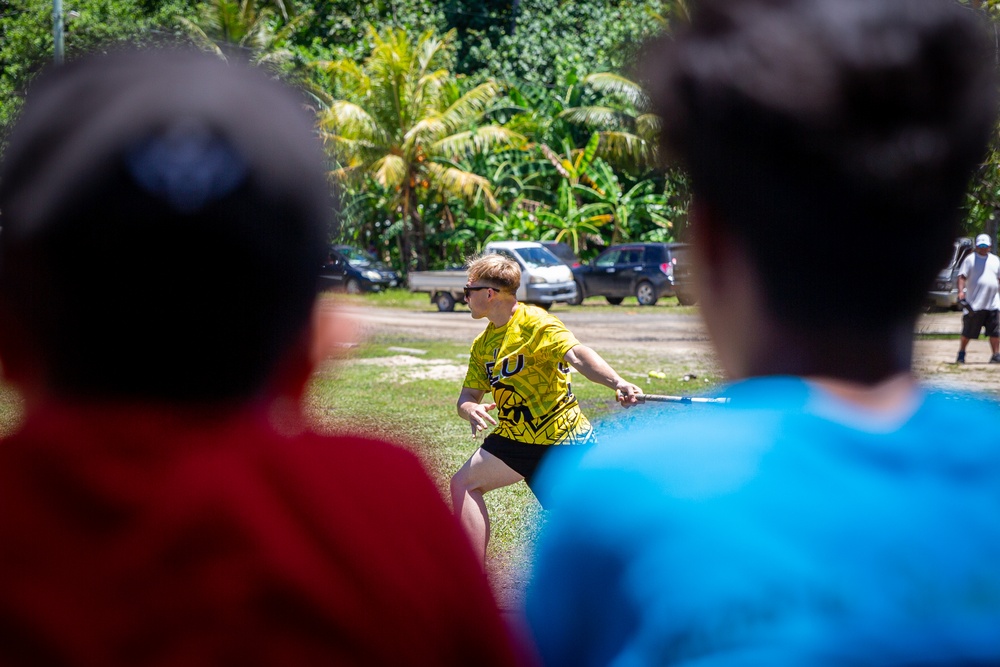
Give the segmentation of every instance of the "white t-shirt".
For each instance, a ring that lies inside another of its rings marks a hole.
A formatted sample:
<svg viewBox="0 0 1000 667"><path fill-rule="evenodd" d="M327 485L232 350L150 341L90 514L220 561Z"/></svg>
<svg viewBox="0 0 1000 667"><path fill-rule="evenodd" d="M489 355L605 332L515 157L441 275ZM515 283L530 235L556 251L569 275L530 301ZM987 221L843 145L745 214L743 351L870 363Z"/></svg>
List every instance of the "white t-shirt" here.
<svg viewBox="0 0 1000 667"><path fill-rule="evenodd" d="M963 261L958 274L966 278L967 299L973 310L1000 310L1000 257L992 253L984 257L972 252Z"/></svg>

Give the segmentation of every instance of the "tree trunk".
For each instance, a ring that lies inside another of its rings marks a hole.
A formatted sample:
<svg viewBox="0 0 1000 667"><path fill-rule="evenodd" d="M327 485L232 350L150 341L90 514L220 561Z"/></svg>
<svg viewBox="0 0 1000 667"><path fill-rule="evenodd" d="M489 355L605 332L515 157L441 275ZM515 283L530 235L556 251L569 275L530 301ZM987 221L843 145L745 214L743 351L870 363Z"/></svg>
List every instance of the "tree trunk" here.
<svg viewBox="0 0 1000 667"><path fill-rule="evenodd" d="M404 269L408 274L411 268L411 247L412 249L411 226L409 207L409 190L408 185L404 185L400 215L400 219L402 223L402 228L399 235L400 245L401 262Z"/></svg>

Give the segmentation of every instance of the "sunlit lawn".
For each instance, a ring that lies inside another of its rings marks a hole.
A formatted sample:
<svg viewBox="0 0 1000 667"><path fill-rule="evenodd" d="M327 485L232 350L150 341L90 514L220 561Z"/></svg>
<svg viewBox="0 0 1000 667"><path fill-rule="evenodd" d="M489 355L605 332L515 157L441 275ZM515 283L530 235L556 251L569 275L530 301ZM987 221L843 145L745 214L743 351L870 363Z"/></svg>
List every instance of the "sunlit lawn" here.
<svg viewBox="0 0 1000 667"><path fill-rule="evenodd" d="M332 363L325 371L316 374L309 395L308 410L325 429L357 431L401 442L422 459L446 499L449 479L479 444L471 436L468 423L456 416L455 406L468 360L469 342L453 343L410 336L382 335L367 341L345 361ZM486 496L492 522L492 540L488 549L493 570L522 567L543 516L526 485L520 483L491 493ZM625 377L643 386L648 393L683 394L703 391L717 382L718 378L698 378L696 383L682 380L685 369L671 367L652 353L647 356L597 349ZM615 403L612 391L589 382L576 373L572 387L586 413L600 432L613 424L606 419L636 419L660 410L684 410L685 406L641 406L626 413ZM452 366L454 373L448 380L425 377L428 369ZM387 361L410 355L410 364L376 364L379 357ZM650 369L664 370L666 379L649 378ZM378 303L377 298L359 297L357 303ZM421 350L424 354L408 353L390 348Z"/></svg>

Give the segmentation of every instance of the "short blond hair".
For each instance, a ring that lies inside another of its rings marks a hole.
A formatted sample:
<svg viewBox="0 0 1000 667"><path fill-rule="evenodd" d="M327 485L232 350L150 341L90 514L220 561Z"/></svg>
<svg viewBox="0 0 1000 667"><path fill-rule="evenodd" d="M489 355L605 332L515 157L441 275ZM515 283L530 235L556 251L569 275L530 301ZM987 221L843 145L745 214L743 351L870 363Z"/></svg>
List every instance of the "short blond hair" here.
<svg viewBox="0 0 1000 667"><path fill-rule="evenodd" d="M521 273L520 266L513 260L499 253L490 252L485 254L470 257L467 263L467 271L470 282L482 281L493 285L501 291L515 293L520 285Z"/></svg>

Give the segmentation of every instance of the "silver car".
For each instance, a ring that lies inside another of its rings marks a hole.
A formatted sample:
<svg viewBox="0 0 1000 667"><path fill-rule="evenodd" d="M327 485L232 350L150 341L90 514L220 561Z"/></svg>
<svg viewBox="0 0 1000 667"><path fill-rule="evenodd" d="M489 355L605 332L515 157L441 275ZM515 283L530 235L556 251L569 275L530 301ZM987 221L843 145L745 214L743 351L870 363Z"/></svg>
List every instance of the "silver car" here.
<svg viewBox="0 0 1000 667"><path fill-rule="evenodd" d="M954 241L951 260L938 274L927 296L927 303L928 309L958 309L958 296L957 281L960 267L963 260L973 248L972 238L960 237Z"/></svg>

